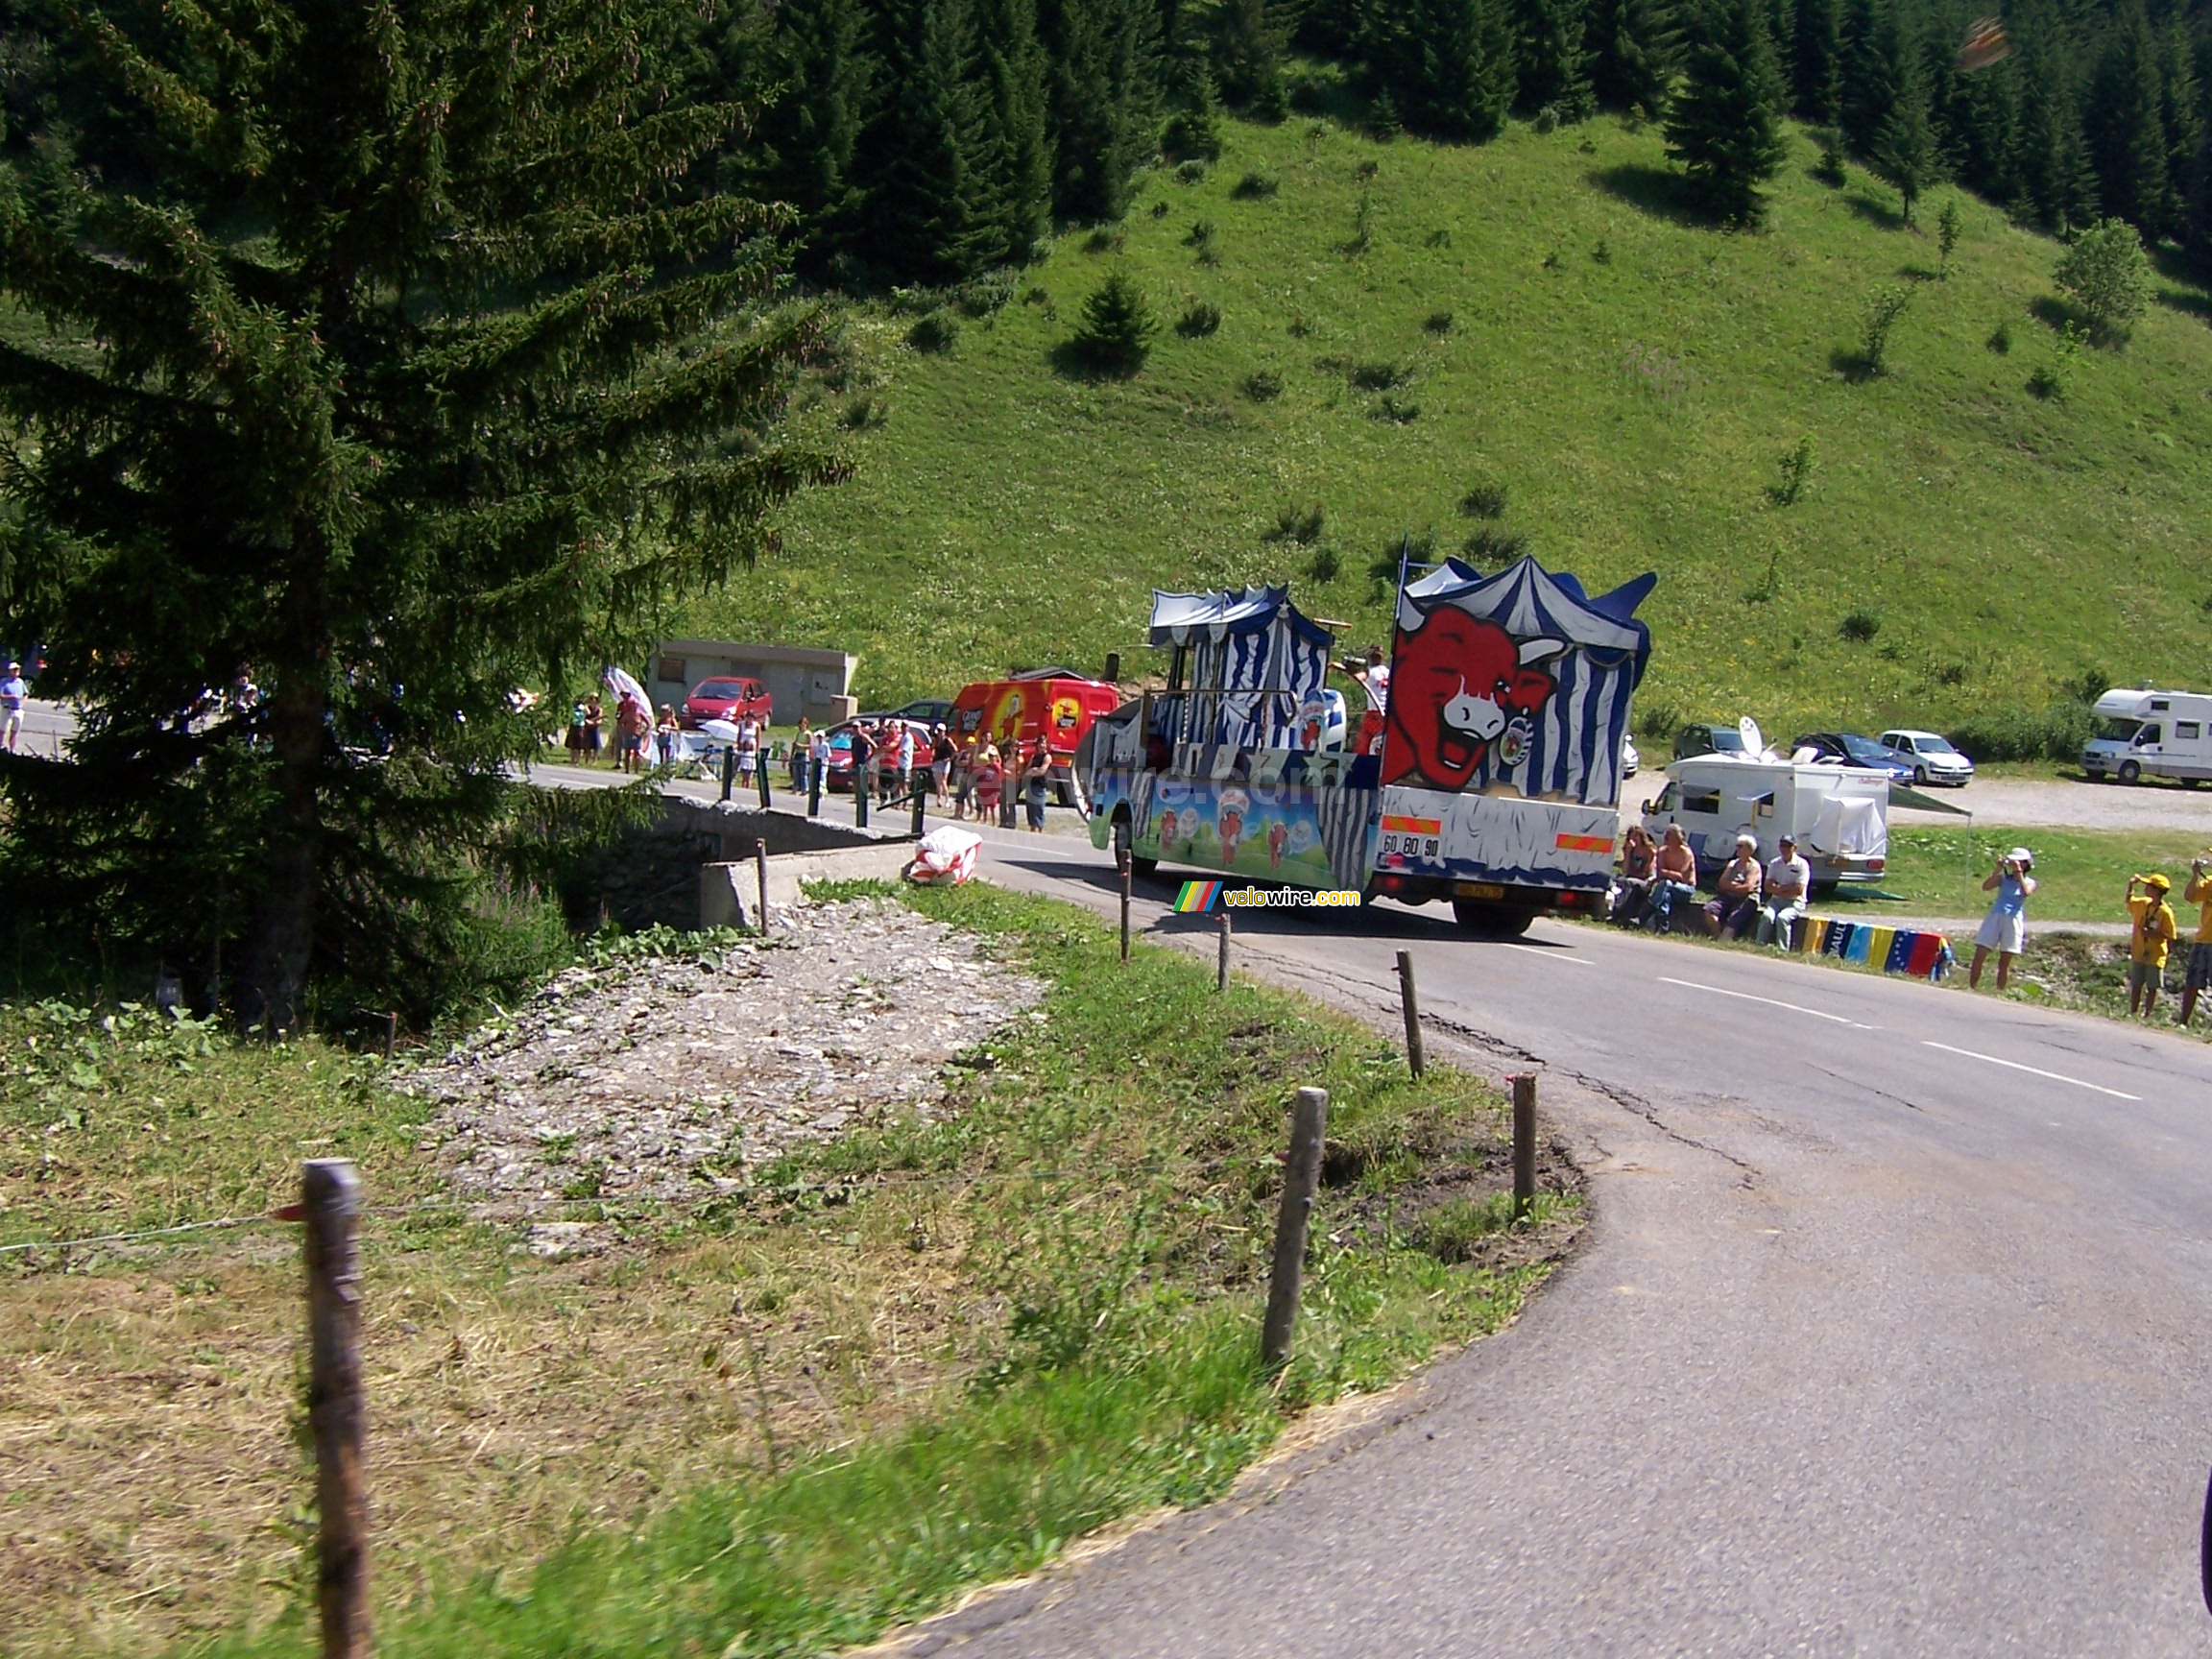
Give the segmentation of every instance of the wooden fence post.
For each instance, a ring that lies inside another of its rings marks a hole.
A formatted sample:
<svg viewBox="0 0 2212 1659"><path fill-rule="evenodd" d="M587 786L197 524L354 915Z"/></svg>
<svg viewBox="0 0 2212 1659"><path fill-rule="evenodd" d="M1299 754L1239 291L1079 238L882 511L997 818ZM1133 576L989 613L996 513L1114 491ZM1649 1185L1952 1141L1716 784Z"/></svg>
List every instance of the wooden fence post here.
<svg viewBox="0 0 2212 1659"><path fill-rule="evenodd" d="M758 905L757 919L758 930L763 936L767 933L769 913L768 895L769 873L768 854L764 838L756 839L755 857L757 888Z"/></svg>
<svg viewBox="0 0 2212 1659"><path fill-rule="evenodd" d="M1535 1190L1535 1138L1536 1077L1529 1072L1511 1076L1513 1156L1514 1211L1516 1220L1526 1217L1531 1210Z"/></svg>
<svg viewBox="0 0 2212 1659"><path fill-rule="evenodd" d="M1416 982L1410 952L1402 950L1397 953L1397 972L1401 982L1402 1009L1405 1026L1407 1060L1410 1075L1417 1080L1425 1075L1425 1054L1420 1027Z"/></svg>
<svg viewBox="0 0 2212 1659"><path fill-rule="evenodd" d="M1130 913L1132 876L1131 854L1124 849L1118 857L1119 900L1119 947L1120 960L1127 962L1130 951Z"/></svg>
<svg viewBox="0 0 2212 1659"><path fill-rule="evenodd" d="M1226 992L1229 985L1231 959L1232 922L1229 912L1224 908L1219 914L1217 920L1218 935L1217 992Z"/></svg>
<svg viewBox="0 0 2212 1659"><path fill-rule="evenodd" d="M1290 1351L1302 1286L1303 1260L1310 1217L1317 1190L1325 1133L1328 1093L1318 1088L1300 1088L1296 1094L1285 1185L1277 1225L1262 1340L1262 1360L1271 1367L1285 1363Z"/></svg>
<svg viewBox="0 0 2212 1659"><path fill-rule="evenodd" d="M307 1160L302 1168L302 1211L310 1333L309 1417L316 1448L320 1526L320 1608L324 1659L369 1659L371 1652L368 1514L365 1477L366 1403L359 1345L362 1312L357 1237L363 1191L354 1166L349 1159Z"/></svg>

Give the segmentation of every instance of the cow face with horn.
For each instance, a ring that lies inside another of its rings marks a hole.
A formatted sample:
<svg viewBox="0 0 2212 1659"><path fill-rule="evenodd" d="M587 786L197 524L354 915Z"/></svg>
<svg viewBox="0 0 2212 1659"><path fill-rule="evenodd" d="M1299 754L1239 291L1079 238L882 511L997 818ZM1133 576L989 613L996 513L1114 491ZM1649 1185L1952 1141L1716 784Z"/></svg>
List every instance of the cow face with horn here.
<svg viewBox="0 0 2212 1659"><path fill-rule="evenodd" d="M1455 792L1465 787L1497 740L1516 717L1533 718L1555 689L1554 676L1538 665L1567 651L1567 641L1553 637L1516 640L1503 627L1447 603L1423 615L1409 604L1402 610L1396 662L1392 672L1381 781L1384 784L1407 781Z"/></svg>

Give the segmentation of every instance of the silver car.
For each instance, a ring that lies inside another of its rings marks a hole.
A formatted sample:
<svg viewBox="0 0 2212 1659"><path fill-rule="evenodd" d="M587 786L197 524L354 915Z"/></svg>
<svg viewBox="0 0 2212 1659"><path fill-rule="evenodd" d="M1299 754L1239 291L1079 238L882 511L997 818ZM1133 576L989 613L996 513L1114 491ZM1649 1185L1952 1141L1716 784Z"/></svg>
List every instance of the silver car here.
<svg viewBox="0 0 2212 1659"><path fill-rule="evenodd" d="M1911 729L1898 729L1882 733L1877 741L1904 756L1911 764L1915 785L1943 784L1961 787L1972 781L1975 770L1973 762L1936 733Z"/></svg>

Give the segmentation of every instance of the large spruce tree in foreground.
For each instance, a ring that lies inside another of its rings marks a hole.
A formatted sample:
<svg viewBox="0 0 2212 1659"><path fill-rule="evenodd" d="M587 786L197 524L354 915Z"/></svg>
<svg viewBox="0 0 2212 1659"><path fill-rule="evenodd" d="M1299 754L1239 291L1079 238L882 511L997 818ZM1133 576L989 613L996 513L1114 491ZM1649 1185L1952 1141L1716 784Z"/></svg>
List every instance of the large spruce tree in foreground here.
<svg viewBox="0 0 2212 1659"><path fill-rule="evenodd" d="M0 400L14 427L5 470L0 607L23 634L51 641L46 693L86 700L73 763L16 759L6 769L19 902L75 905L117 938L181 955L224 939L242 1022L297 1028L317 952L342 934L408 926L411 906L459 867L539 723L509 709L514 686L594 677L605 653L639 644L666 598L731 573L771 541L770 510L834 462L775 440L773 424L819 321L773 303L779 260L772 218L751 201L703 193L691 182L741 115L674 100L665 71L696 11L668 0L215 0L202 7L19 12L0 205L0 282L15 319L0 347ZM210 698L248 678L262 700Z"/></svg>
<svg viewBox="0 0 2212 1659"><path fill-rule="evenodd" d="M1693 12L1684 36L1683 79L1670 108L1666 128L1669 156L1681 163L1707 209L1728 224L1755 225L1765 214L1761 186L1778 171L1788 151L1780 123L1784 91L1761 0L1707 0Z"/></svg>

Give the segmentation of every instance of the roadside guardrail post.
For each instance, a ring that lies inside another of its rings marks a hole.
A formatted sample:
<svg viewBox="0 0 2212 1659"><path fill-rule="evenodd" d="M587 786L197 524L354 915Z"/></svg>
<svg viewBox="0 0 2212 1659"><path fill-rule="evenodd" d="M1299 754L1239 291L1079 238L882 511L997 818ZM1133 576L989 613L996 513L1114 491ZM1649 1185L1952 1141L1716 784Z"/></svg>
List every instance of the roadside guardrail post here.
<svg viewBox="0 0 2212 1659"><path fill-rule="evenodd" d="M1289 1356L1302 1288L1303 1262L1310 1219L1318 1187L1329 1095L1324 1089L1299 1088L1295 1099L1285 1183L1275 1238L1266 1311L1262 1334L1262 1359L1270 1368L1282 1365Z"/></svg>
<svg viewBox="0 0 2212 1659"><path fill-rule="evenodd" d="M1410 953L1402 950L1396 956L1397 972L1401 986L1402 1010L1405 1026L1407 1061L1410 1076L1417 1080L1425 1075L1425 1054L1420 1026L1416 981Z"/></svg>
<svg viewBox="0 0 2212 1659"><path fill-rule="evenodd" d="M320 1547L319 1604L325 1659L369 1659L372 1649L368 1586L369 1528L365 1480L366 1399L359 1344L362 1317L358 1234L363 1190L354 1166L349 1159L317 1159L302 1166L302 1204L310 1335L309 1418L316 1451Z"/></svg>
<svg viewBox="0 0 2212 1659"><path fill-rule="evenodd" d="M1527 1217L1532 1208L1535 1191L1535 1140L1536 1077L1531 1072L1510 1076L1512 1094L1513 1186L1515 1220Z"/></svg>

